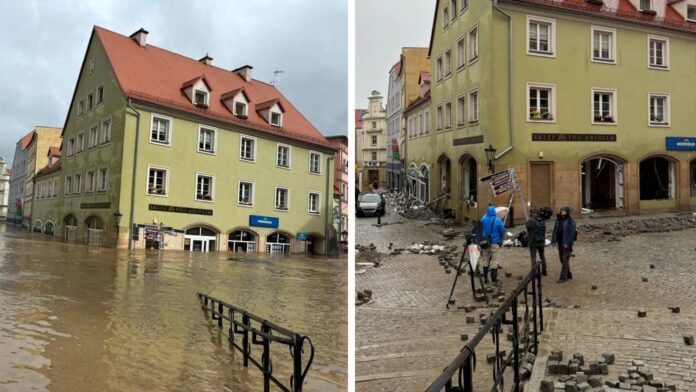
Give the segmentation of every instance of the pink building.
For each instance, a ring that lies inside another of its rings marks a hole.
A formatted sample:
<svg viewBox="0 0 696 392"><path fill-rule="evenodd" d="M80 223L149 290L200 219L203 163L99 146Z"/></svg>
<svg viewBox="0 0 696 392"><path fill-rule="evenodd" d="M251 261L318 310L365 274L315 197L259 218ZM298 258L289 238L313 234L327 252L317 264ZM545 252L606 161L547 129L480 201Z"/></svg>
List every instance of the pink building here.
<svg viewBox="0 0 696 392"><path fill-rule="evenodd" d="M348 219L348 205L349 195L348 188L348 166L349 162L348 147L348 140L347 136L331 136L327 138L337 151L334 160L335 165L334 182L334 188L340 195L341 225L340 224L341 239L347 241Z"/></svg>

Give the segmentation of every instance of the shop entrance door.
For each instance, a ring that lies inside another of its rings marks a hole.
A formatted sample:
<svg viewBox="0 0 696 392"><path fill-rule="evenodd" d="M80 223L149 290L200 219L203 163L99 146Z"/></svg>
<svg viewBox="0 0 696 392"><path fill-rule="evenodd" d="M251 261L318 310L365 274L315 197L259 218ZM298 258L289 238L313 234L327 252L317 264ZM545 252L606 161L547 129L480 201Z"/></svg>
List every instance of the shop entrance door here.
<svg viewBox="0 0 696 392"><path fill-rule="evenodd" d="M530 203L533 207L538 208L549 207L553 209L551 191L551 162L531 162L531 177L530 186L531 190L530 197Z"/></svg>

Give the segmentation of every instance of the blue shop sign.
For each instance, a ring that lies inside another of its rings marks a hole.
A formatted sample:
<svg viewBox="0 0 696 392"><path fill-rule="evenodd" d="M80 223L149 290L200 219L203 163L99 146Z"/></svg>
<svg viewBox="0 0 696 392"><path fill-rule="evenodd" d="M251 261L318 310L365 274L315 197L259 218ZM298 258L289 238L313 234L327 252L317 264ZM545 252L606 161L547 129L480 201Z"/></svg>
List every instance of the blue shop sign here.
<svg viewBox="0 0 696 392"><path fill-rule="evenodd" d="M279 226L279 218L275 217L261 216L253 215L249 215L249 225L252 227L276 228L280 227Z"/></svg>
<svg viewBox="0 0 696 392"><path fill-rule="evenodd" d="M671 151L696 151L696 137L666 137L666 150Z"/></svg>
<svg viewBox="0 0 696 392"><path fill-rule="evenodd" d="M307 233L302 232L297 234L297 239L301 241L305 241L309 240L309 236L308 233Z"/></svg>

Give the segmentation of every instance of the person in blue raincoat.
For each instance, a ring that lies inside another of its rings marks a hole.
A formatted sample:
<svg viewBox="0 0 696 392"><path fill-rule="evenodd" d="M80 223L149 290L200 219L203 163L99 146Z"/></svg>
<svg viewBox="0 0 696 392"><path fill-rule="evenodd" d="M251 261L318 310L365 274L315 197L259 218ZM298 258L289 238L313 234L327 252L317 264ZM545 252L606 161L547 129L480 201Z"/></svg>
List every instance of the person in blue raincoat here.
<svg viewBox="0 0 696 392"><path fill-rule="evenodd" d="M504 224L502 220L496 216L496 208L492 205L488 205L486 214L481 220L478 227L479 233L479 237L483 243L488 243L488 246L482 246L483 254L483 261L482 261L484 277L484 282L488 282L488 273L490 270L491 282L497 283L497 271L499 267L500 248L506 233Z"/></svg>

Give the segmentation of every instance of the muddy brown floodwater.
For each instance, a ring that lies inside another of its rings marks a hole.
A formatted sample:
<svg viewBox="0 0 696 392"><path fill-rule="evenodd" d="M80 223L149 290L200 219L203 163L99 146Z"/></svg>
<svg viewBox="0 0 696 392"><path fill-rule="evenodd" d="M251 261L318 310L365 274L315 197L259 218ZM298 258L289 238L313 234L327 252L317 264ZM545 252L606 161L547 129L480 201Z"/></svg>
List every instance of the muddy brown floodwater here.
<svg viewBox="0 0 696 392"><path fill-rule="evenodd" d="M8 229L0 226L0 391L262 391L262 373L254 367L243 368L240 353L233 351L217 327L208 322L200 308L196 293L200 291L233 304L311 338L316 348L316 356L304 385L307 391L347 391L347 264L345 258L335 259L295 257L274 258L258 255L251 261L229 261L229 254L143 251L129 252L59 243L41 235ZM286 347L272 345L274 374L289 381L292 364Z"/></svg>

